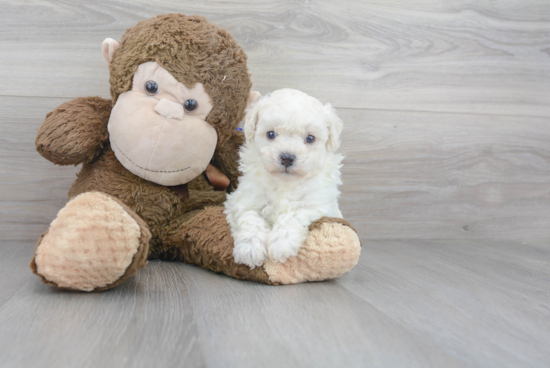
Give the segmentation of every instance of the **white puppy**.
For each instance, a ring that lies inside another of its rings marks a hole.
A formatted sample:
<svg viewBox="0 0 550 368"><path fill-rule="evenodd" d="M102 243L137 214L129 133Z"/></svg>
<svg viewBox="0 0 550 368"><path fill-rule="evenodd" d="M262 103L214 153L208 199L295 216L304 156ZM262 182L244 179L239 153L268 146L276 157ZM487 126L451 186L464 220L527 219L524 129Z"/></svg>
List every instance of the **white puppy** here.
<svg viewBox="0 0 550 368"><path fill-rule="evenodd" d="M240 149L240 169L242 173L237 190L228 196L225 211L235 244L233 255L236 262L245 264L252 268L263 264L267 257L278 262L283 262L288 258L297 254L308 233L309 224L323 216L342 218L337 201L343 155L335 153L340 144L339 139L343 126L335 111L329 104L323 105L316 99L298 90L282 89L263 97L247 110L244 127L246 142Z"/></svg>

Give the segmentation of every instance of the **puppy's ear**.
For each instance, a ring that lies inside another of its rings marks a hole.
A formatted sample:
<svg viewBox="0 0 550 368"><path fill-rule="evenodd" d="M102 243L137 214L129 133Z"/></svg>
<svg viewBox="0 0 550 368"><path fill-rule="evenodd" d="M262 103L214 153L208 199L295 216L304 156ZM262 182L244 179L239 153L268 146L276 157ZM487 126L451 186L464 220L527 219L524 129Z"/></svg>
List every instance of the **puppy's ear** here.
<svg viewBox="0 0 550 368"><path fill-rule="evenodd" d="M340 145L340 135L343 129L343 122L338 116L335 109L329 104L326 104L324 107L327 124L329 132L328 139L326 145L327 151L332 152L336 151Z"/></svg>
<svg viewBox="0 0 550 368"><path fill-rule="evenodd" d="M260 99L260 95L256 91L257 95L251 95L249 98L250 102L246 112L243 130L244 130L245 138L248 143L253 143L254 139L255 132L259 117L260 103L259 104Z"/></svg>

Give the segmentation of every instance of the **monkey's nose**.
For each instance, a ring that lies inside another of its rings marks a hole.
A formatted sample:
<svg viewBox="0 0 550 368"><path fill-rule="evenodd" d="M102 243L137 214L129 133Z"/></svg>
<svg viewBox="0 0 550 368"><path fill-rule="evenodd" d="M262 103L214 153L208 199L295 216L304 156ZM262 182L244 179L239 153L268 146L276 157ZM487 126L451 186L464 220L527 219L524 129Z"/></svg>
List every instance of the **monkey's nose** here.
<svg viewBox="0 0 550 368"><path fill-rule="evenodd" d="M294 162L296 157L293 155L286 153L284 153L280 155L281 164L287 168L293 165Z"/></svg>
<svg viewBox="0 0 550 368"><path fill-rule="evenodd" d="M169 100L165 98L159 100L153 109L159 114L167 118L182 120L184 116L184 110L182 105Z"/></svg>

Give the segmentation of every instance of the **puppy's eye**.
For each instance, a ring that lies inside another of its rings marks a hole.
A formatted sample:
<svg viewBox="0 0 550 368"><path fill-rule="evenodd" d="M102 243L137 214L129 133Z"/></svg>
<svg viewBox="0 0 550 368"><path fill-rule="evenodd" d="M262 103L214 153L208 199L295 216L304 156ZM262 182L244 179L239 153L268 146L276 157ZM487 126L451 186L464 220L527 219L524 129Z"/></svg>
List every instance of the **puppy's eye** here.
<svg viewBox="0 0 550 368"><path fill-rule="evenodd" d="M196 100L192 99L189 99L184 102L184 106L185 110L191 112L197 109L198 105L198 103Z"/></svg>
<svg viewBox="0 0 550 368"><path fill-rule="evenodd" d="M152 96L157 94L158 92L158 84L154 81L150 80L145 83L145 89L147 94Z"/></svg>
<svg viewBox="0 0 550 368"><path fill-rule="evenodd" d="M306 142L311 144L312 143L315 141L315 137L311 135L308 135L306 138Z"/></svg>
<svg viewBox="0 0 550 368"><path fill-rule="evenodd" d="M274 131L270 131L268 132L267 133L267 138L271 140L275 139L277 135Z"/></svg>

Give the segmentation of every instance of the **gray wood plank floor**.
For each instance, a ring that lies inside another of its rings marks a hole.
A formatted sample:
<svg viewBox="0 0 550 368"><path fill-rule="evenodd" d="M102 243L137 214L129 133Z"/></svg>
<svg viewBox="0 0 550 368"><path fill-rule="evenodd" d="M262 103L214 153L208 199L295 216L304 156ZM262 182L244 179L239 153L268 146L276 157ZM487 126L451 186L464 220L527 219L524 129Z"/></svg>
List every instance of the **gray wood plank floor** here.
<svg viewBox="0 0 550 368"><path fill-rule="evenodd" d="M122 1L0 0L0 299L0 367L248 367L549 367L550 355L550 2L543 0L419 1L239 0L198 1L144 0ZM46 113L70 98L93 95L109 97L108 72L99 48L105 37L120 38L125 29L146 18L169 12L203 15L233 33L247 53L255 89L263 93L282 87L298 88L336 106L345 123L342 150L346 155L341 202L342 213L356 226L364 245L362 258L354 271L334 281L282 287L273 287L235 280L188 265L155 261L120 288L99 294L63 293L40 283L27 267L37 238L64 204L78 167L56 167L39 156L34 149L35 134Z"/></svg>
<svg viewBox="0 0 550 368"><path fill-rule="evenodd" d="M268 286L236 280L189 265L154 261L135 278L116 289L98 294L60 292L40 283L26 268L34 246L30 242L4 241L1 246L7 256L0 259L0 353L3 367L154 367L176 366L239 367L243 366L298 367L547 367L550 360L550 325L549 310L550 248L547 243L534 242L478 241L379 240L366 242L363 256L354 271L334 281L279 287Z"/></svg>

